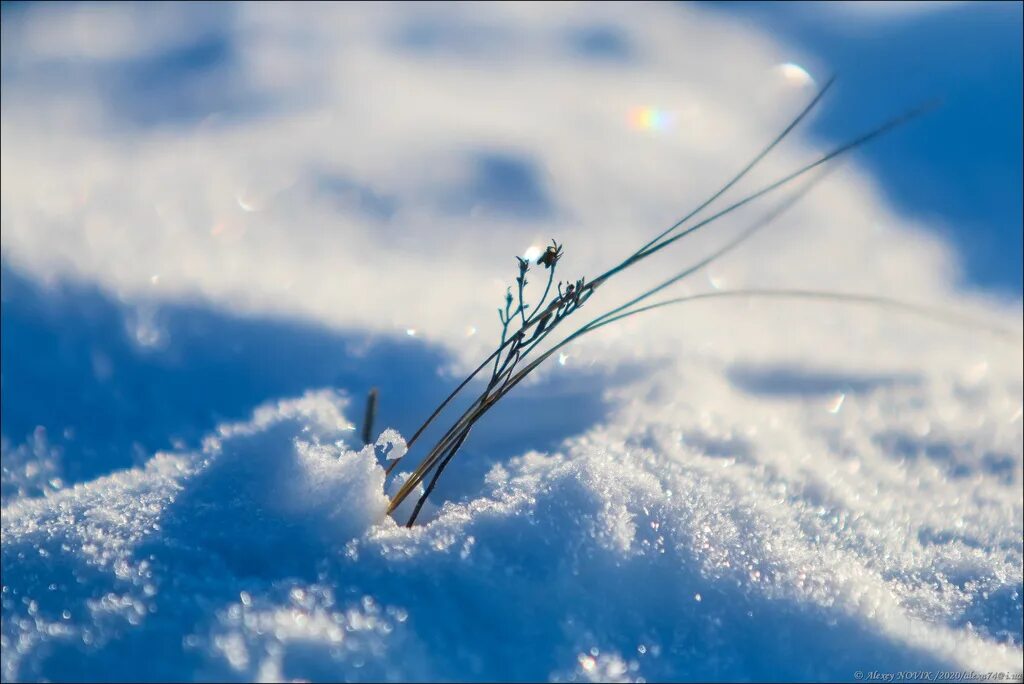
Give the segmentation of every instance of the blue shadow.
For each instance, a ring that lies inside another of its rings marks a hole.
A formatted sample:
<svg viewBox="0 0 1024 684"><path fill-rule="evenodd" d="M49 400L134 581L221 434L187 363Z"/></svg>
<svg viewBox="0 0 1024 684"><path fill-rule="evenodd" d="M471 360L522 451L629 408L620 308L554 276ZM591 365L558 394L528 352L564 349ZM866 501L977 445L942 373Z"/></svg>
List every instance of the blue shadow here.
<svg viewBox="0 0 1024 684"><path fill-rule="evenodd" d="M25 440L40 424L64 454L64 479L74 483L137 464L155 451L181 445L192 447L220 421L246 420L254 407L268 400L298 395L308 389L330 387L343 391L353 399L347 415L354 422L361 421L364 398L372 386L380 390L377 430L390 425L409 435L458 381L438 372L449 362L444 352L421 341L331 330L311 323L237 316L198 304L160 304L154 317L164 343L153 347L140 346L132 336L134 309L113 299L94 286L63 282L44 289L5 264L2 268L2 345L0 381L3 435L15 445ZM606 383L626 380L626 372L613 377L558 368L543 382L516 390L475 431L467 446L465 461L476 458L476 465L466 471L482 477L489 464L531 449L547 450L599 420L607 409L599 391ZM445 425L440 424L424 436L421 448Z"/></svg>
<svg viewBox="0 0 1024 684"><path fill-rule="evenodd" d="M833 142L853 137L892 115L939 97L942 107L857 153L859 162L875 177L898 210L928 223L953 244L961 258L963 283L1017 301L1024 293L1022 186L1022 91L1024 80L1022 4L975 2L933 10L866 18L849 18L813 3L707 2L704 6L748 23L811 56L839 79L825 106L809 127L814 136Z"/></svg>

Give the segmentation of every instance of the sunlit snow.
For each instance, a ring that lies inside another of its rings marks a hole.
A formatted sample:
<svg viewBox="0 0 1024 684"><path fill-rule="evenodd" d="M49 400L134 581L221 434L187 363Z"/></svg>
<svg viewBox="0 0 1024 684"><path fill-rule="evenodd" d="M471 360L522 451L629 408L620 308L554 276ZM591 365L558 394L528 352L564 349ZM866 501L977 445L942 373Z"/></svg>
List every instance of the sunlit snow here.
<svg viewBox="0 0 1024 684"><path fill-rule="evenodd" d="M47 380L33 395L4 392L5 414L28 429L3 425L2 674L3 680L516 680L595 681L852 679L856 671L1021 671L1024 390L1020 341L866 307L823 302L701 301L624 320L567 348L479 425L412 530L402 526L416 497L387 517L388 499L429 444L416 442L393 479L384 474L421 421L497 341L497 309L516 275L516 254L536 258L553 237L565 246L560 276L599 274L697 204L769 141L808 100L817 64L764 34L691 6L594 4L306 5L44 6L4 9L2 147L5 384L30 371ZM916 218L900 215L854 159L768 231L671 294L750 286L807 287L893 295L976 315L1020 334L1020 308L957 287L955 254ZM596 315L708 253L761 215L752 208L607 283L586 306ZM797 133L729 197L735 199L813 158L827 144ZM371 444L356 442L369 386L383 388ZM68 428L34 428L54 416Z"/></svg>

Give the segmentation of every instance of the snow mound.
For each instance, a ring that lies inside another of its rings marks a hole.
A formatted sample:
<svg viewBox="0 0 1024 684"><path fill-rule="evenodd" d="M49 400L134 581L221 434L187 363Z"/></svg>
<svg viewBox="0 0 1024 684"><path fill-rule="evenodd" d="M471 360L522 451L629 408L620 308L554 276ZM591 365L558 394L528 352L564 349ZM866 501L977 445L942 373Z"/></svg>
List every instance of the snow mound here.
<svg viewBox="0 0 1024 684"><path fill-rule="evenodd" d="M408 530L385 517L385 479L372 445L349 451L343 398L327 391L263 406L246 422L221 426L198 453L158 454L145 465L38 498L17 500L3 508L3 676L5 680L138 678L145 680L452 680L647 681L689 679L849 679L856 670L1019 670L1021 647L1020 465L992 463L1019 448L1020 420L979 431L970 414L1020 395L1016 383L990 382L959 398L963 418L920 438L931 446L903 444L923 417L950 410L943 397L956 391L956 382L875 388L850 397L841 415L794 403L751 401L743 423L760 441L685 404L658 399L682 386L738 403L740 393L721 370L682 364L629 388L607 423L565 443L562 453L526 453L492 469L479 496L430 511L427 524ZM817 445L818 453L794 458L792 442ZM942 445L957 444L956 457L940 455ZM856 422L857 432L839 429L842 420Z"/></svg>
<svg viewBox="0 0 1024 684"><path fill-rule="evenodd" d="M299 400L281 402L256 409L252 421L220 427L217 436L205 440L200 469L168 510L168 531L216 553L238 573L279 573L282 563L298 569L310 557L363 532L369 526L383 518L388 501L384 494L384 473L375 460L372 446L355 452L345 449L344 436L351 434L351 426L341 415L343 400L329 393L309 393Z"/></svg>
<svg viewBox="0 0 1024 684"><path fill-rule="evenodd" d="M370 447L350 452L343 441L352 428L342 417L344 398L330 392L311 392L300 398L259 407L249 422L222 425L198 453L158 454L143 468L124 471L41 498L16 500L3 508L3 679L107 679L122 671L121 649L141 642L161 653L175 652L174 659L143 662L138 677L175 679L187 676L175 662L189 626L201 617L210 601L222 601L226 591L237 598L233 585L247 578L315 575L316 561L383 519L388 500L383 494L384 474Z"/></svg>

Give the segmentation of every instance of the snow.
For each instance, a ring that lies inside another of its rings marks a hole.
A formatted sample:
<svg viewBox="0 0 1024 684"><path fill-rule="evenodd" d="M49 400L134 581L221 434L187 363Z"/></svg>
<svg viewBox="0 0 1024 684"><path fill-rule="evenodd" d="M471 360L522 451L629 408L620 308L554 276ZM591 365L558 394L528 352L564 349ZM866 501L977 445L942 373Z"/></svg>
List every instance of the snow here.
<svg viewBox="0 0 1024 684"><path fill-rule="evenodd" d="M876 388L857 394L856 431L821 406L749 409L742 435L689 406L625 399L608 423L568 442L555 454L527 453L491 470L480 495L428 512L426 525L409 530L385 517L384 474L371 446L349 451L343 398L326 390L260 407L249 421L221 426L196 453L157 454L145 465L41 497L18 498L3 508L4 679L110 679L123 672L131 651L160 656L129 660L133 675L147 679L529 679L625 681L684 678L848 678L856 670L1019 669L1021 594L1019 421L958 430L914 438L911 426L950 407L910 387ZM706 370L682 367L645 381L641 394L664 394L679 383L711 382ZM994 383L973 388L963 414L1005 399L1013 388ZM909 427L897 434L883 416L898 412ZM955 455L932 455L930 445L960 443ZM791 441L817 445L814 451L793 459ZM913 442L893 451L885 439Z"/></svg>
<svg viewBox="0 0 1024 684"><path fill-rule="evenodd" d="M402 458L407 452L407 446L405 440L398 431L390 428L383 431L377 439L375 444L386 451L386 458L389 460L394 460Z"/></svg>
<svg viewBox="0 0 1024 684"><path fill-rule="evenodd" d="M0 464L0 492L6 501L16 497L40 495L48 491L56 491L64 485L61 476L61 455L59 447L51 446L48 441L45 428L37 426L29 440L14 448L5 437L0 442Z"/></svg>
<svg viewBox="0 0 1024 684"><path fill-rule="evenodd" d="M387 518L387 503L432 438L427 432L390 479L383 468L407 452L406 438L495 340L494 310L514 274L514 255L556 237L566 244L565 277L598 273L701 199L775 133L810 94L777 77L779 63L815 64L756 31L688 7L591 5L585 13L552 3L535 5L364 6L170 6L142 13L132 6L4 9L3 212L2 680L509 680L594 681L851 679L856 671L960 670L1021 672L1024 581L1024 369L1019 342L863 307L824 303L706 301L628 319L577 342L482 420L412 529L403 528L416 496ZM1020 307L958 288L950 247L892 208L866 171L850 163L763 236L678 290L770 285L883 293L970 313L1020 331ZM594 316L736 233L754 213L689 240L600 290ZM819 143L798 135L767 161L759 180L775 177L812 156ZM378 439L356 444L363 396L379 386ZM629 113L639 105L673 113L663 130L632 130ZM146 71L169 55L181 62L177 80ZM584 57L578 35L605 35L603 53Z"/></svg>
<svg viewBox="0 0 1024 684"><path fill-rule="evenodd" d="M564 278L600 273L710 194L790 121L813 92L778 75L777 64L796 61L817 74L810 61L760 34L692 8L646 6L642 13L601 6L581 15L569 7L490 6L484 11L452 4L427 11L318 5L298 14L276 5L236 6L220 20L211 9L117 14L136 34L117 42L95 35L97 57L91 62L79 36L64 47L91 78L63 78L50 66L55 46L38 35L78 35L97 10L27 9L26 29L4 34L13 65L4 93L14 93L4 112L4 260L40 281L67 277L92 283L139 306L130 323L139 347L166 344L150 312L162 302L199 299L235 313L282 317L383 334L405 335L443 346L457 364L468 366L490 351L491 335L465 336L467 326L492 331L496 307L514 276L514 255L556 238L565 245ZM710 274L729 285L826 286L956 303L966 294L950 290L956 266L947 246L929 237L912 217L895 215L870 177L851 164L840 170L777 228ZM232 47L230 61L181 65L179 81L152 80L151 90L132 90L131 65L190 53L177 42L182 21L192 22L198 50L219 41ZM751 190L813 158L822 145L796 135L738 190ZM759 215L753 210L722 226L715 238L696 233L685 248L652 258L649 268L667 272L682 260L695 260ZM605 27L632 52L596 66L570 37ZM629 117L638 104L678 113L678 121L666 130L635 130ZM602 307L648 283L649 273L626 273ZM124 43L127 77L105 57ZM140 57L137 35L155 35L149 53ZM649 328L676 330L667 317L655 317ZM197 90L184 97L173 85L181 81ZM482 45L458 37L488 35Z"/></svg>

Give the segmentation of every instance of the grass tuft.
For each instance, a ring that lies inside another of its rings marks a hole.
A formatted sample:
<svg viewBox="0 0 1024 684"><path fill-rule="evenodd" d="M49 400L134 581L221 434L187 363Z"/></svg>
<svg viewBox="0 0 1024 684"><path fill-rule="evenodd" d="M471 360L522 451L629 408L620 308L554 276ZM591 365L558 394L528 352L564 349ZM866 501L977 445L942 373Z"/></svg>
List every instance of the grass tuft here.
<svg viewBox="0 0 1024 684"><path fill-rule="evenodd" d="M533 265L517 256L516 294L510 287L499 310L500 338L497 348L438 405L407 442L410 450L423 433L465 387L488 367L491 371L486 386L427 453L391 499L387 513L393 513L422 483L427 483L405 525L411 528L443 473L465 443L478 420L551 355L582 336L627 317L671 305L713 298L763 297L868 304L909 312L956 324L967 324L1005 335L1015 335L980 321L897 300L866 295L808 290L741 290L713 292L640 305L651 297L700 270L736 248L785 213L828 175L833 166L829 163L934 108L934 102L918 107L891 119L703 219L687 225L733 187L791 133L821 101L834 82L831 78L806 106L762 151L708 199L607 271L590 280L558 281L552 294L556 271L563 256L563 246L554 240ZM544 352L535 354L538 347L565 321L585 306L602 285L623 271L744 206L795 184L793 191L724 246L625 303L590 320ZM532 267L542 267L547 272L544 292L536 302L526 302L525 290ZM387 467L389 475L402 459L396 459Z"/></svg>

